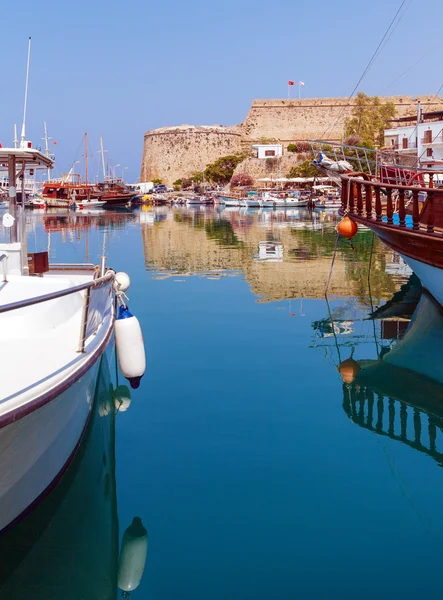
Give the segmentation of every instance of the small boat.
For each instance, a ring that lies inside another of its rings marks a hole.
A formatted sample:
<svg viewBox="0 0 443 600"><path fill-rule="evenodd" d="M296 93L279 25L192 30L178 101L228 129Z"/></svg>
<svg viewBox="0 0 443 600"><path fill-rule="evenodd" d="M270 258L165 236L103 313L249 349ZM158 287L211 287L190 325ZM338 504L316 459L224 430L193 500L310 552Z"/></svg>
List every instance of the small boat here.
<svg viewBox="0 0 443 600"><path fill-rule="evenodd" d="M3 224L9 231L10 242L0 244L0 268L3 280L0 292L0 340L4 351L2 361L2 384L0 394L0 482L0 531L15 523L35 506L55 484L70 464L79 447L91 413L100 362L114 331L121 373L129 379L132 386L137 387L145 368L144 348L138 321L132 316L123 300L123 294L129 286L129 276L107 268L104 255L98 268L89 263L50 264L47 251L27 254L26 239L22 237L24 211L16 202L16 176L18 164L23 170L52 168L52 160L26 142L19 148L0 148L0 163L9 166L9 211L3 215Z"/></svg>
<svg viewBox="0 0 443 600"><path fill-rule="evenodd" d="M236 207L240 206L240 199L238 198L228 196L224 196L219 199L223 200L223 204L228 207Z"/></svg>
<svg viewBox="0 0 443 600"><path fill-rule="evenodd" d="M240 201L240 206L241 206L245 208L260 208L261 205L259 200L255 197L249 197Z"/></svg>
<svg viewBox="0 0 443 600"><path fill-rule="evenodd" d="M194 197L190 197L186 199L186 204L189 205L208 205L213 204L213 200L204 196L196 196Z"/></svg>
<svg viewBox="0 0 443 600"><path fill-rule="evenodd" d="M80 202L76 202L75 205L72 205L72 208L80 210L87 209L94 209L103 207L107 202L107 201L103 199L102 200L90 199L92 200L88 200Z"/></svg>

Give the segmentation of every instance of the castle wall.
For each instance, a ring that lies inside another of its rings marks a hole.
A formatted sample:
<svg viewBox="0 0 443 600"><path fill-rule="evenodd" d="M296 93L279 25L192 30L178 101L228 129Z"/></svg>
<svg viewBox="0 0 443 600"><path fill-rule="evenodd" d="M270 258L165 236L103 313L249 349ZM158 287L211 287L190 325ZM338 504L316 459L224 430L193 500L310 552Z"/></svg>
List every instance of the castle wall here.
<svg viewBox="0 0 443 600"><path fill-rule="evenodd" d="M183 125L178 127L167 127L146 132L144 138L144 147L140 181L149 181L158 177L170 185L177 179L189 176L192 172L201 171L210 163L223 156L250 149L252 144L258 142L263 138L276 139L286 148L289 143L301 140L314 139L325 139L338 142L342 137L345 118L350 115L354 101L344 98L283 99L254 100L245 120L241 125L232 127ZM425 112L443 110L443 100L438 96L429 95L416 98L409 96L396 96L380 97L383 102L394 102L397 117L416 115L418 98Z"/></svg>
<svg viewBox="0 0 443 600"><path fill-rule="evenodd" d="M241 150L241 136L235 127L209 126L202 126L198 127L187 125L177 127L164 128L146 132L144 138L144 148L140 181L150 181L156 178L160 178L169 185L178 179L187 176L196 171L200 172L205 169L207 165L222 156L233 154Z"/></svg>
<svg viewBox="0 0 443 600"><path fill-rule="evenodd" d="M299 140L316 139L326 139L332 141L341 141L346 117L350 116L353 108L354 99L350 103L348 97L338 98L282 99L260 100L254 100L242 126L245 141L252 142L264 138L277 139L285 144ZM417 111L417 100L409 96L391 96L380 98L384 102L394 102L397 117L414 115ZM442 98L435 96L418 96L424 111L442 110L443 106Z"/></svg>

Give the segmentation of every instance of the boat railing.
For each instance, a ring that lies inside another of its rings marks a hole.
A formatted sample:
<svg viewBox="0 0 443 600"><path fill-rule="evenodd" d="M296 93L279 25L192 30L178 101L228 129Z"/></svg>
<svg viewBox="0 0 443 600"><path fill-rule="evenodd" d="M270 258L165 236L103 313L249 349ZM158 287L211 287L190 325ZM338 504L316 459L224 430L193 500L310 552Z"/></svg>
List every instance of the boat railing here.
<svg viewBox="0 0 443 600"><path fill-rule="evenodd" d="M5 284L8 280L7 279L7 264L8 254L6 253L2 253L0 256L0 262L2 262L3 270L3 281Z"/></svg>
<svg viewBox="0 0 443 600"><path fill-rule="evenodd" d="M90 318L90 308L91 292L104 287L112 283L115 278L115 272L109 269L104 275L90 281L68 288L52 292L42 295L6 304L0 306L0 314L24 308L60 298L80 292L85 291L83 302L81 323L80 330L80 337L77 352L84 353L86 339L90 334L94 332L91 328L92 324Z"/></svg>
<svg viewBox="0 0 443 600"><path fill-rule="evenodd" d="M371 388L360 385L353 385L343 384L343 409L350 419L361 427L380 435L388 437L393 440L398 441L435 459L443 467L443 424L441 415L411 405L405 401L380 394Z"/></svg>
<svg viewBox="0 0 443 600"><path fill-rule="evenodd" d="M441 233L434 233L434 227L436 208L436 201L443 199L443 189L431 187L424 187L417 180L415 185L404 185L383 183L370 179L370 175L360 174L341 175L342 185L342 192L341 197L343 213L362 221L375 222L391 227L403 229L407 227L406 220L407 211L412 217L412 229L441 237Z"/></svg>

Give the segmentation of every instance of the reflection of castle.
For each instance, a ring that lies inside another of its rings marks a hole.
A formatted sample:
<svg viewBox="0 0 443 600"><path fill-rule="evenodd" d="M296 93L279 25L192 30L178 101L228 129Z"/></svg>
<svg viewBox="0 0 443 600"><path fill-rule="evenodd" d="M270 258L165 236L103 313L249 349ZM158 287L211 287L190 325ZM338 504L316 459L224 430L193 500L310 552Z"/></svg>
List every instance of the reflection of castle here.
<svg viewBox="0 0 443 600"><path fill-rule="evenodd" d="M331 264L331 257L336 234L332 224L326 225L319 231L313 231L314 225L320 226L319 219L299 212L295 215L285 215L284 211L259 211L243 213L239 211L204 212L175 209L167 213L173 217L159 221L152 219L141 223L141 227L146 267L172 273L189 274L230 271L243 271L254 294L266 300L278 300L301 297L312 298L323 298ZM343 259L335 262L329 290L333 295L367 297L367 279L361 275L366 275L370 249L357 247L355 253L343 252ZM379 243L373 259L371 283L373 294L381 299L388 299L398 287L383 267L393 253ZM265 248L275 246L275 262L257 260L257 249ZM305 230L294 230L292 225L303 221Z"/></svg>
<svg viewBox="0 0 443 600"><path fill-rule="evenodd" d="M443 341L443 318L439 308L429 296L423 294L404 338L377 360L344 361L341 366L342 375L348 383L343 384L343 408L351 420L363 428L401 442L432 457L443 467L443 372L440 352Z"/></svg>

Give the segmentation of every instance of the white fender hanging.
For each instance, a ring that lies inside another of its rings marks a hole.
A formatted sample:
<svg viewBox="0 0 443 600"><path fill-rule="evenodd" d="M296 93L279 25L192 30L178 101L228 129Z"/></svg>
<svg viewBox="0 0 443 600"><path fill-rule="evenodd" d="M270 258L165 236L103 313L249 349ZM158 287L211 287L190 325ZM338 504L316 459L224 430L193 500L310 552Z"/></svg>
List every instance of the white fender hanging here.
<svg viewBox="0 0 443 600"><path fill-rule="evenodd" d="M138 388L146 367L146 363L143 337L140 325L138 320L129 310L127 306L120 305L118 309L117 319L115 323L115 339L119 365L122 373L129 381L132 388Z"/></svg>
<svg viewBox="0 0 443 600"><path fill-rule="evenodd" d="M141 580L145 566L148 547L148 537L147 532L140 518L136 516L129 527L125 530L122 541L118 567L117 583L119 588L124 592L130 592L137 588Z"/></svg>

